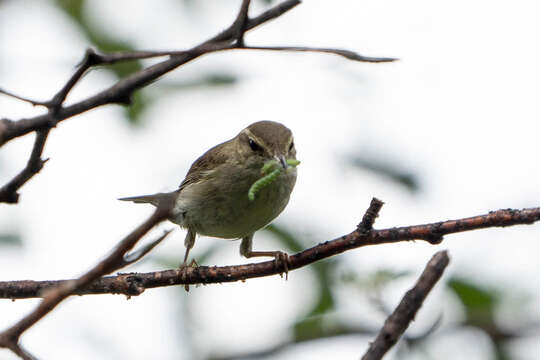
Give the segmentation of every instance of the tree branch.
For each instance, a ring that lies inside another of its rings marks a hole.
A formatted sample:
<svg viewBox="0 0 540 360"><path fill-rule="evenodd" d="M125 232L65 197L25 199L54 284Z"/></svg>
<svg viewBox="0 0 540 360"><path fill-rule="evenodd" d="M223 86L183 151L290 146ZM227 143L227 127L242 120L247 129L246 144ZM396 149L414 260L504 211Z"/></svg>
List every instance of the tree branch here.
<svg viewBox="0 0 540 360"><path fill-rule="evenodd" d="M293 270L346 251L364 246L412 240L425 240L433 244L437 244L441 242L444 235L478 229L493 227L503 227L521 224L531 224L540 220L540 207L521 210L504 209L473 217L421 225L365 231L357 229L348 234L327 242L321 243L311 248L290 256L289 271ZM284 269L276 268L274 260L264 262L233 266L211 267L207 266L191 267L184 273L178 269L167 270L147 273L130 273L100 278L83 288L79 288L74 294L80 295L89 294L122 294L130 296L141 294L145 289L175 285L220 283L227 282L233 282L250 278L269 276L281 273ZM0 282L0 298L13 299L32 298L42 296L44 290L64 283L70 280L41 281L23 280ZM374 209L372 204L366 213Z"/></svg>
<svg viewBox="0 0 540 360"><path fill-rule="evenodd" d="M61 121L89 110L103 105L116 103L127 104L131 102L131 94L138 89L154 81L163 75L192 60L212 50L216 44L225 43L232 47L238 33L235 20L233 24L217 35L190 50L170 53L158 52L154 56L170 55L169 59L148 67L119 80L116 84L84 100L69 106L59 108L56 115L57 121ZM33 117L14 121L7 119L0 119L0 146L13 139L48 126L50 122L49 113ZM255 18L247 19L245 23L245 31L249 31L258 26L280 16L300 3L300 0L286 0L264 12ZM91 66L121 61L138 59L137 54L132 52L124 57L117 54L111 58L104 57L104 61L100 62L100 56L86 52L85 56L94 61ZM142 52L138 54L141 58L155 57L149 52ZM73 76L63 88L69 88L68 84L72 82ZM242 14L242 7L237 18ZM225 46L221 44L220 49Z"/></svg>
<svg viewBox="0 0 540 360"><path fill-rule="evenodd" d="M50 129L45 129L36 131L36 136L31 154L25 168L11 180L6 184L0 188L0 202L14 204L18 202L19 198L18 189L23 186L26 182L41 170L48 159L41 159L41 155L43 151Z"/></svg>
<svg viewBox="0 0 540 360"><path fill-rule="evenodd" d="M327 53L338 55L346 58L350 60L364 62L376 63L391 62L398 60L397 58L383 57L374 57L364 56L352 51L348 50L332 48L309 47L297 46L244 46L235 48L235 49L276 51L308 52L312 52Z"/></svg>
<svg viewBox="0 0 540 360"><path fill-rule="evenodd" d="M32 356L23 350L19 344L19 339L22 334L56 307L61 302L66 298L76 293L104 275L119 269L126 264L125 256L127 252L131 250L141 238L157 224L166 219L169 215L173 203L162 203L150 217L123 239L109 255L87 272L77 279L59 283L56 286L45 289L40 295L43 299L35 309L15 324L0 333L0 347L9 348L20 357L24 359L32 359ZM162 238L168 234L167 232Z"/></svg>
<svg viewBox="0 0 540 360"><path fill-rule="evenodd" d="M128 61L156 57L169 56L170 58L141 70L119 81L114 85L86 99L72 105L58 108L56 116L58 122L106 104L130 104L132 93L156 80L163 75L192 60L202 55L217 51L241 49L252 50L291 51L334 53L354 61L375 62L385 62L397 60L393 58L380 58L363 56L348 50L328 48L288 47L243 46L243 34L260 25L280 16L300 3L300 0L287 0L266 11L254 18L248 18L247 13L249 1L244 0L241 8L233 24L219 34L188 50L178 51L142 51L108 54L98 54L90 49L86 51L84 63L88 58L88 66L111 64L122 61ZM0 119L0 146L11 140L47 126L50 120L49 114L43 114L35 117L13 121L6 119ZM73 76L63 88L68 90L81 78ZM41 105L46 105L51 102L35 102L26 100ZM78 70L81 74L85 71L83 65ZM56 96L61 97L61 92Z"/></svg>
<svg viewBox="0 0 540 360"><path fill-rule="evenodd" d="M405 331L421 306L423 302L435 284L442 275L449 262L449 258L446 251L440 251L435 254L426 266L422 274L413 288L406 292L400 303L393 312L386 320L375 341L371 343L361 360L380 360L384 355L398 340Z"/></svg>

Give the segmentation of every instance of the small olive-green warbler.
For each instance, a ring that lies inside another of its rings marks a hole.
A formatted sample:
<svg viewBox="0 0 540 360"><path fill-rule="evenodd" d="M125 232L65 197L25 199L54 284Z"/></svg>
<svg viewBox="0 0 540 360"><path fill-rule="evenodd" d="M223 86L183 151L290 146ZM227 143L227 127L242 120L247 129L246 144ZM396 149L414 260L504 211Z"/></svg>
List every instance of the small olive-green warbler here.
<svg viewBox="0 0 540 360"><path fill-rule="evenodd" d="M149 203L157 206L164 198L175 197L174 206L170 220L188 230L185 240L186 250L182 267L186 267L189 251L194 246L196 234L229 239L241 239L240 252L244 257L269 256L276 258L276 267L281 261L284 271L288 270L288 255L280 251L252 251L253 234L268 224L280 214L286 206L296 181L297 169L293 166L289 166L287 160L296 160L296 152L291 131L281 123L270 121L259 121L250 125L233 138L213 147L196 160L192 165L178 190L167 193L130 197L119 199L141 203ZM248 199L249 188L261 177L261 170L268 161L277 161L282 169L276 179L258 191L255 199Z"/></svg>

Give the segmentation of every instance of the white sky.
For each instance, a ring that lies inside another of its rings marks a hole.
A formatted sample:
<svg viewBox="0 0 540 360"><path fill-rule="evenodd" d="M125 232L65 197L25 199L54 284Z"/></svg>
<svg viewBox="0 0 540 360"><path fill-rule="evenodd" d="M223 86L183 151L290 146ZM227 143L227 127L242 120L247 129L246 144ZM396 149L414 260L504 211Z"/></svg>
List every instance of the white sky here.
<svg viewBox="0 0 540 360"><path fill-rule="evenodd" d="M373 195L386 201L376 226L382 228L471 216L502 208L538 206L540 167L537 156L539 127L538 85L540 81L538 3L531 1L335 1L309 0L274 22L248 33L248 44L305 45L349 48L366 55L398 57L403 60L393 64L361 64L330 55L250 52L223 53L206 56L168 75L161 81L188 81L210 70L236 73L241 79L237 86L163 94L155 84L145 91L157 99L143 116L144 127L129 128L118 106L101 108L63 122L50 135L44 155L51 158L42 172L23 187L19 206L0 206L0 229L21 232L26 248L0 253L1 280L69 278L81 274L112 248L117 241L150 213L150 208L116 201L118 197L174 189L180 183L192 161L212 145L232 137L249 123L266 118L282 122L293 130L300 160L299 178L290 203L277 222L309 235L312 245L352 231ZM285 340L290 332L284 325L311 305L313 277L308 268L291 273L288 283L277 277L195 288L189 294L194 322L184 333L179 330L189 317L179 311L180 291L174 288L151 290L127 302L121 296L88 296L70 299L24 335L23 345L43 359L115 359L189 359L193 355L185 340L192 338L203 353L215 348L233 352L253 350ZM436 250L449 249L452 261L446 275L457 274L530 296L522 314L506 314L501 321L540 319L540 287L538 283L539 226L486 230L449 236L438 247L413 242L359 249L343 255L345 263L360 274L383 268L412 271L413 275L395 286L390 303L395 304ZM73 24L48 1L4 1L0 7L0 87L37 99L48 99L70 75L89 43ZM176 1L91 1L86 10L94 22L119 39L127 39L141 49L183 49L215 34L232 21L239 2L221 1L192 2L193 14ZM341 156L361 151L375 152L418 174L424 189L416 197L373 174L344 167ZM490 359L489 343L476 332L443 337L427 349L439 359ZM369 339L347 338L293 349L275 359L358 359ZM33 140L31 136L11 142L0 150L0 180L2 184L25 165ZM457 307L437 288L420 312L411 331L421 331L443 310L455 315ZM238 244L200 237L195 246L195 256L209 246L221 244L221 251L211 259L211 266L248 262L238 256ZM344 317L361 321L374 320L361 295L338 289ZM77 86L68 102L78 101L110 85L115 80L104 71L93 71ZM0 317L4 328L36 305L36 300L0 301ZM14 119L39 114L44 110L0 96L0 116ZM155 257L182 258L184 232L178 230L155 251ZM538 337L521 340L511 346L516 359L540 358ZM274 249L277 244L265 234L256 234L254 249ZM129 271L153 271L161 268L149 260ZM257 2L250 13L255 15L264 8ZM0 358L11 359L9 352L0 352Z"/></svg>

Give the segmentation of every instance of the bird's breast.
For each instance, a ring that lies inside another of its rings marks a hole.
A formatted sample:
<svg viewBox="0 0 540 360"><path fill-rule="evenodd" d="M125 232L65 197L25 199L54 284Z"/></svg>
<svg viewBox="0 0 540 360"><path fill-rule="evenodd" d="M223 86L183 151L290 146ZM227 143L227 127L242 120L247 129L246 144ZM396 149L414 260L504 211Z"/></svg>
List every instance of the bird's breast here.
<svg viewBox="0 0 540 360"><path fill-rule="evenodd" d="M253 233L268 224L280 214L286 206L296 181L296 169L290 168L280 174L276 180L259 191L252 202L248 197L248 190L258 178L232 175L226 177L216 176L189 185L181 191L176 204L176 223L184 227L189 228L202 235L224 238L241 238Z"/></svg>

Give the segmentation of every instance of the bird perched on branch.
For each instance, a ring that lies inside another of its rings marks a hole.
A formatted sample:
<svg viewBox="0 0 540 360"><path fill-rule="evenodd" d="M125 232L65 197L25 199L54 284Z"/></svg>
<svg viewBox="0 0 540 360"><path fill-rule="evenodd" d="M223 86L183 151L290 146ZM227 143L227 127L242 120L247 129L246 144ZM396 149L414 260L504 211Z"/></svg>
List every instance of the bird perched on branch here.
<svg viewBox="0 0 540 360"><path fill-rule="evenodd" d="M185 240L186 253L181 268L186 268L189 253L195 242L196 234L228 239L241 239L240 254L248 258L260 256L275 257L276 266L288 272L288 255L281 251L252 251L252 242L254 233L268 224L280 214L286 206L296 181L297 170L293 165L297 164L295 147L292 132L281 123L270 121L259 121L250 125L233 138L213 147L196 160L192 165L178 190L172 192L122 198L118 200L132 201L136 203L149 203L157 207L161 201L173 199L174 205L170 218L171 221L188 230ZM258 186L256 196L248 195L253 184L261 179L261 170L272 161L280 172L274 171L271 181L264 182L264 187Z"/></svg>

